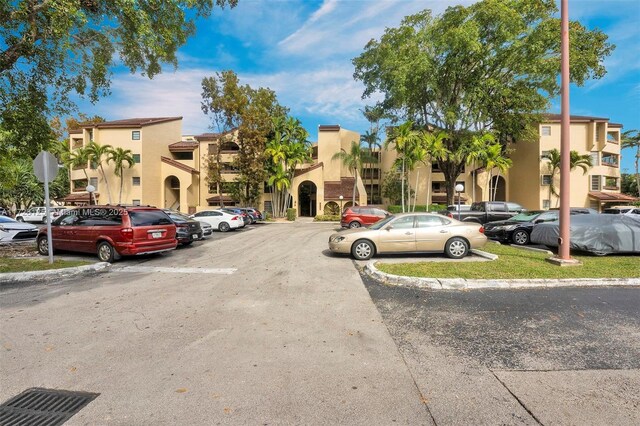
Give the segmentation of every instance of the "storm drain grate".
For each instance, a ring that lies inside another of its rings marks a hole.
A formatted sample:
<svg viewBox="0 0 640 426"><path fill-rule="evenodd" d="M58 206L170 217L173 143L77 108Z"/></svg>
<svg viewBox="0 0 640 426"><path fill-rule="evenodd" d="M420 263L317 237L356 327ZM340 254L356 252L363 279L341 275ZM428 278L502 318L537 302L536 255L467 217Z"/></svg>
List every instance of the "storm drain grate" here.
<svg viewBox="0 0 640 426"><path fill-rule="evenodd" d="M100 394L95 393L79 392L38 388L30 388L0 405L0 426L34 425L43 426L54 426L63 424Z"/></svg>

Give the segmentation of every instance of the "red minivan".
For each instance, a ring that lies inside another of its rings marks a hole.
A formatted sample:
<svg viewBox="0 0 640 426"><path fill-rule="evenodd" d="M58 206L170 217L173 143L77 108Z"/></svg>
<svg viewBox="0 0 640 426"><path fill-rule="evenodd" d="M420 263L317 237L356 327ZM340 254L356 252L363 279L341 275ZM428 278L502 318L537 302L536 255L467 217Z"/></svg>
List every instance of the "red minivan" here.
<svg viewBox="0 0 640 426"><path fill-rule="evenodd" d="M341 219L341 226L344 227L355 228L363 226L368 226L373 224L380 220L385 218L391 214L383 209L367 206L355 206L353 207L347 207L342 214Z"/></svg>
<svg viewBox="0 0 640 426"><path fill-rule="evenodd" d="M96 253L99 259L104 262L112 262L123 256L157 253L175 249L177 245L176 234L176 227L169 217L160 209L152 207L132 206L88 206L67 210L51 224L53 251L57 250L90 253ZM36 241L38 250L42 255L48 255L47 230L45 227L39 231Z"/></svg>

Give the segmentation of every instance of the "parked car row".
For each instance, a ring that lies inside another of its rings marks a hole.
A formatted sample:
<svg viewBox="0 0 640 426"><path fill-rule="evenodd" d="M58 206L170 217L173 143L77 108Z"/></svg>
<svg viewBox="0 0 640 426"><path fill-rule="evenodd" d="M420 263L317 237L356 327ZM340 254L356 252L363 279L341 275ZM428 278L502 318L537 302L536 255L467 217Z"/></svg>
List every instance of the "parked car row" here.
<svg viewBox="0 0 640 426"><path fill-rule="evenodd" d="M92 206L66 210L51 223L52 250L57 250L88 253L96 253L101 261L112 262L124 256L158 253L175 249L178 244L187 245L212 233L214 228L208 220L195 219L177 211L145 206ZM48 254L47 228L18 222L10 218L0 217L0 240L5 240L10 235L12 239L35 238L38 250L43 256ZM239 214L232 214L213 210L214 216L204 215L203 218L218 217L240 226L244 224ZM217 223L216 229L225 230L224 222Z"/></svg>

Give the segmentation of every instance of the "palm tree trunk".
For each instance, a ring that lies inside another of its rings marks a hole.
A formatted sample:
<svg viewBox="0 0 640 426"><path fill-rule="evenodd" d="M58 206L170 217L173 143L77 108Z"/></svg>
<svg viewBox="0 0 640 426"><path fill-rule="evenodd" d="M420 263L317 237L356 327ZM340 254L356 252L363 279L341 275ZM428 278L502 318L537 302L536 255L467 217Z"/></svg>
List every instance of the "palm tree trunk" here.
<svg viewBox="0 0 640 426"><path fill-rule="evenodd" d="M498 169L498 172L496 180L496 184L494 185L493 192L493 201L495 201L497 193L497 188L499 183L500 175L500 169Z"/></svg>
<svg viewBox="0 0 640 426"><path fill-rule="evenodd" d="M357 187L357 183L358 173L357 169L355 169L354 172L355 177L353 190L352 197L352 206L355 206L355 196Z"/></svg>
<svg viewBox="0 0 640 426"><path fill-rule="evenodd" d="M106 186L108 201L109 204L112 204L109 185L106 175L104 171L102 163L101 162L100 167L101 173Z"/></svg>
<svg viewBox="0 0 640 426"><path fill-rule="evenodd" d="M404 190L405 184L405 160L403 155L402 166L401 187L401 195L402 211L404 214L405 210L405 194Z"/></svg>
<svg viewBox="0 0 640 426"><path fill-rule="evenodd" d="M120 183L119 200L119 204L122 204L122 198L123 184L124 178L123 173L123 169L121 166L120 171Z"/></svg>
<svg viewBox="0 0 640 426"><path fill-rule="evenodd" d="M493 176L492 169L489 174L489 177L486 184L487 201L492 201L491 198L491 181Z"/></svg>
<svg viewBox="0 0 640 426"><path fill-rule="evenodd" d="M426 202L427 206L426 208L428 213L431 203L431 183L432 167L431 162L428 168L427 181L427 197Z"/></svg>
<svg viewBox="0 0 640 426"><path fill-rule="evenodd" d="M419 170L417 170L416 183L416 189L414 195L413 212L415 212L415 210L417 202L418 187L419 181Z"/></svg>

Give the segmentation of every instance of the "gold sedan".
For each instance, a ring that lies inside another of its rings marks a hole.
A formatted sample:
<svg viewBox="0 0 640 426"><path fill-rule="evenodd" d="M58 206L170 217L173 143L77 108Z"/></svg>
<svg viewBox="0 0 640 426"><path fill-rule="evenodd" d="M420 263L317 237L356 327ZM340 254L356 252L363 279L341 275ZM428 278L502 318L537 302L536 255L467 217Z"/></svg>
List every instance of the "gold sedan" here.
<svg viewBox="0 0 640 426"><path fill-rule="evenodd" d="M470 250L483 247L487 241L482 225L475 223L461 222L438 214L422 213L404 213L390 216L379 221L367 228L350 229L332 234L329 239L329 247L332 252L350 254L357 260L368 260L375 254L388 253L442 252L450 258L459 259L465 257Z"/></svg>

